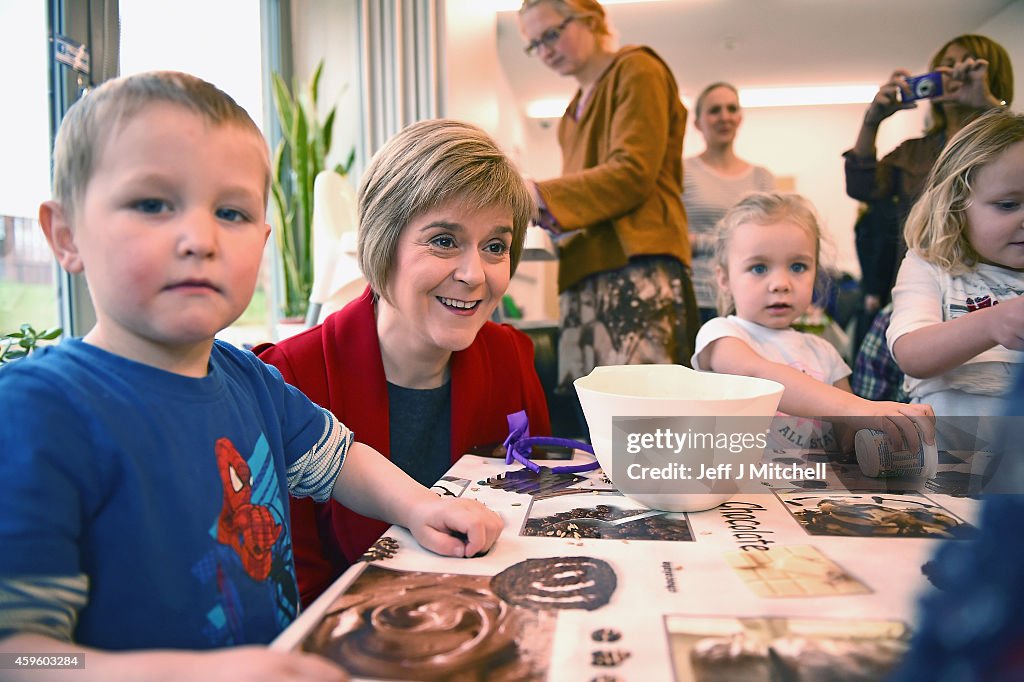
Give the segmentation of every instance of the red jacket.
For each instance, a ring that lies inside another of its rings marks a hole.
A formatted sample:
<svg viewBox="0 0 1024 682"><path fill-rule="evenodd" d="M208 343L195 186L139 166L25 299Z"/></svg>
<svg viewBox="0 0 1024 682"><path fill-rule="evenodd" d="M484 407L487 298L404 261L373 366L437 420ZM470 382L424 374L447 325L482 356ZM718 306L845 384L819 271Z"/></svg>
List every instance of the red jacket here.
<svg viewBox="0 0 1024 682"><path fill-rule="evenodd" d="M285 380L303 391L310 399L329 410L354 432L356 439L389 456L389 414L387 388L377 333L373 302L368 291L319 325L274 345L266 344L255 349L261 359L280 370ZM451 458L452 464L472 446L502 441L508 435L507 414L526 409L532 435L550 435L550 422L543 390L535 371L532 341L513 327L486 322L469 348L451 355ZM364 517L333 501L319 505L306 498L291 498L291 517L296 569L303 605L316 598L389 527L386 523Z"/></svg>

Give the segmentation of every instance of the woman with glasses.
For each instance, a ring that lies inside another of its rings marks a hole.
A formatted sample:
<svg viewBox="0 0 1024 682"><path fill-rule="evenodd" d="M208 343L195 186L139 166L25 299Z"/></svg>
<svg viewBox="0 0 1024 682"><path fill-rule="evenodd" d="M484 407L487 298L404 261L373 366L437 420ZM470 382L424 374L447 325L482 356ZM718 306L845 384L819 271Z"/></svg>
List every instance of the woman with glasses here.
<svg viewBox="0 0 1024 682"><path fill-rule="evenodd" d="M692 250L693 282L702 323L718 316L717 305L718 288L716 280L714 260L714 227L730 208L748 193L773 190L775 185L774 177L768 169L749 163L734 152L734 144L743 116L736 87L728 83L716 82L706 87L697 98L695 106L695 126L705 139L705 152L684 160L685 169L683 200L687 215Z"/></svg>
<svg viewBox="0 0 1024 682"><path fill-rule="evenodd" d="M519 25L527 44L526 50L560 75L574 77L579 87L557 129L563 157L563 176L531 184L539 208L534 220L554 233L559 246L559 279L561 330L559 349L559 384L571 392L571 382L599 365L666 363L688 364L699 321L689 274L690 248L682 201L682 146L686 117L671 70L649 47L633 46L614 49L604 8L595 0L526 0L519 11Z"/></svg>

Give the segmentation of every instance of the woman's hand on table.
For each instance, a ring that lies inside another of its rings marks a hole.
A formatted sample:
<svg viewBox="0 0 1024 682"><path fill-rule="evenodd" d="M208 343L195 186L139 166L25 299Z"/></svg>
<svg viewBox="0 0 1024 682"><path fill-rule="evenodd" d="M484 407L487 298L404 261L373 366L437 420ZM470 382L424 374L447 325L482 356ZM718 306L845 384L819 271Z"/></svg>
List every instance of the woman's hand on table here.
<svg viewBox="0 0 1024 682"><path fill-rule="evenodd" d="M409 512L409 530L423 547L441 555L470 558L484 553L492 547L502 532L504 520L478 500L437 496L430 492L431 498L418 503Z"/></svg>

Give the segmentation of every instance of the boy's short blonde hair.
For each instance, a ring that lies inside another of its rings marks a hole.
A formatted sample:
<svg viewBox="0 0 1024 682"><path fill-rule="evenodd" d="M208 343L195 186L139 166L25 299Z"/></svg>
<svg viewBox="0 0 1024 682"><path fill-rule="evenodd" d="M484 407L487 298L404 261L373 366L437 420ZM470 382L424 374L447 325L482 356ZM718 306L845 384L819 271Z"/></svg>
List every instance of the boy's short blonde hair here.
<svg viewBox="0 0 1024 682"><path fill-rule="evenodd" d="M53 195L70 218L83 197L98 158L107 139L124 121L146 106L158 102L180 104L216 125L237 125L250 130L263 141L262 133L245 110L228 95L213 85L191 74L169 71L153 71L110 80L88 93L69 108L59 128L54 147ZM269 190L270 172L268 156L264 192L264 201Z"/></svg>
<svg viewBox="0 0 1024 682"><path fill-rule="evenodd" d="M907 218L904 234L907 245L925 260L952 274L959 274L974 269L980 257L967 239L967 219L966 210L971 200L972 184L979 169L992 161L1010 146L1024 140L1024 116L999 107L979 117L960 130L947 144L934 165L923 190Z"/></svg>
<svg viewBox="0 0 1024 682"><path fill-rule="evenodd" d="M522 177L513 164L484 131L470 124L446 119L434 119L412 124L390 139L374 156L361 181L358 192L359 231L358 236L358 255L360 266L373 292L387 300L394 259L401 232L412 220L426 212L450 202L459 202L468 209L507 207L512 211L513 231L510 251L511 275L516 270L522 251L526 228L535 205Z"/></svg>
<svg viewBox="0 0 1024 682"><path fill-rule="evenodd" d="M728 270L728 250L732 235L740 225L751 223L758 225L767 225L771 223L790 222L806 230L815 242L815 262L816 276L820 276L822 270L820 266L823 234L817 212L809 200L797 193L757 192L747 195L729 209L715 227L714 260L717 266L724 272ZM720 315L727 315L735 312L735 305L731 295L723 289L719 289L717 304Z"/></svg>

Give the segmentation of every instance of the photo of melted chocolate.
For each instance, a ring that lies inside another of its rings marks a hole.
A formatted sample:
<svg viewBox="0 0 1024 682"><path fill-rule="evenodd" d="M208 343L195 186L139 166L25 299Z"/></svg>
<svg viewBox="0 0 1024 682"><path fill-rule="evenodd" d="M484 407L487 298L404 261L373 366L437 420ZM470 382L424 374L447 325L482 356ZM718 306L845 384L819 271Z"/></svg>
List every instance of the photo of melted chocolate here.
<svg viewBox="0 0 1024 682"><path fill-rule="evenodd" d="M605 560L589 557L554 557L538 559L527 559L509 567L493 577L491 587L496 594L509 603L528 608L545 610L560 609L581 609L591 611L606 605L617 587L617 578L614 570Z"/></svg>
<svg viewBox="0 0 1024 682"><path fill-rule="evenodd" d="M406 680L451 680L456 681L541 679L546 675L554 626L554 614L522 608L501 599L490 587L491 577L398 571L370 565L327 611L323 619L302 644L302 649L322 655L343 666L351 675Z"/></svg>
<svg viewBox="0 0 1024 682"><path fill-rule="evenodd" d="M688 521L684 514L668 514L647 515L649 510L643 509L623 509L613 505L600 504L592 507L577 507L547 515L528 518L520 534L526 536L580 539L620 539L676 541L693 541L694 537ZM633 516L639 517L634 521L627 520ZM536 505L530 512L536 513Z"/></svg>
<svg viewBox="0 0 1024 682"><path fill-rule="evenodd" d="M939 505L922 496L914 494L889 495L869 494L828 494L808 495L780 493L780 498L787 506L794 517L809 534L831 536L933 538L947 538L962 537L971 532L971 527Z"/></svg>
<svg viewBox="0 0 1024 682"><path fill-rule="evenodd" d="M702 618L678 616L667 620L676 679L682 682L716 682L721 679L736 682L758 682L770 680L833 680L837 682L873 681L883 679L897 665L907 650L910 637L909 629L899 621L861 621L814 619L759 618Z"/></svg>

